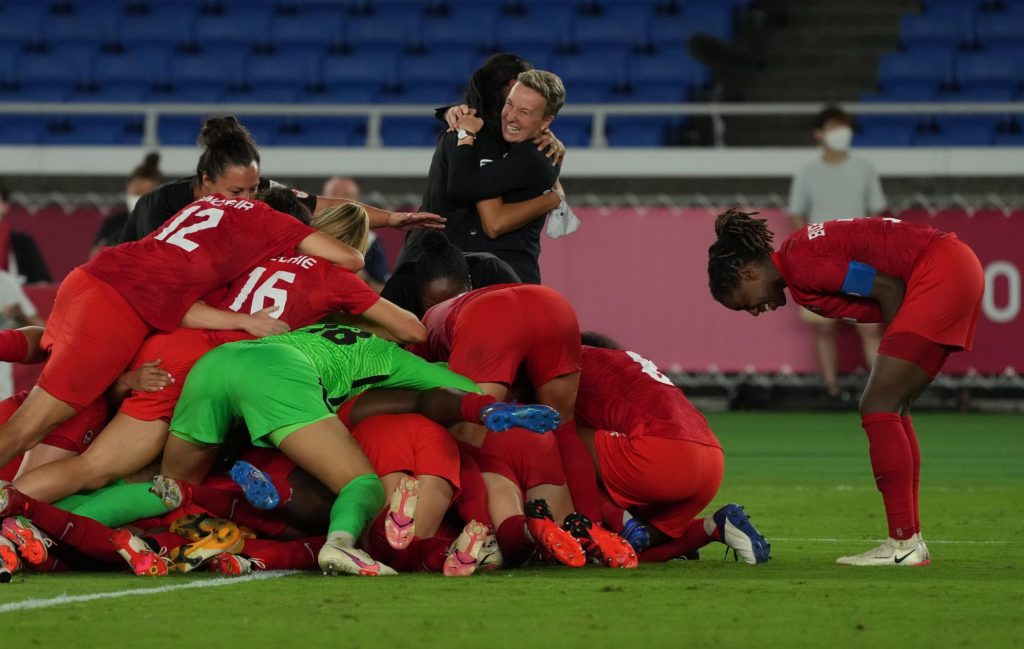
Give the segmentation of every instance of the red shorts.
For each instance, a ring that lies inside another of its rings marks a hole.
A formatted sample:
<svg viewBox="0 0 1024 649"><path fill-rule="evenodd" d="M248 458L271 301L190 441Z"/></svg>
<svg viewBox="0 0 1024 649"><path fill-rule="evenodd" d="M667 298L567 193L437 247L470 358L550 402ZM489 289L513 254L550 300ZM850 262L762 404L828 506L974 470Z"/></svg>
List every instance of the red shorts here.
<svg viewBox="0 0 1024 649"><path fill-rule="evenodd" d="M41 348L50 355L36 384L56 398L81 411L105 392L127 368L148 334L153 330L120 294L108 284L93 277L79 268L72 271L59 287L41 342Z"/></svg>
<svg viewBox="0 0 1024 649"><path fill-rule="evenodd" d="M531 384L535 387L543 385L557 377L580 371L581 363L580 331L576 313L566 299L554 290L539 285L524 285L487 293L469 302L459 313L453 329L449 369L480 383L513 384L520 366L524 366Z"/></svg>
<svg viewBox="0 0 1024 649"><path fill-rule="evenodd" d="M180 328L170 333L156 333L145 340L131 364L131 369L136 369L146 362L162 359L160 367L172 375L174 382L157 392L133 392L121 405L120 412L140 420L151 421L161 419L170 420L188 374L193 365L208 351L214 347L205 330Z"/></svg>
<svg viewBox="0 0 1024 649"><path fill-rule="evenodd" d="M71 418L61 423L39 443L82 454L102 430L108 419L108 407L105 399L100 398L90 404L84 409ZM28 391L21 391L10 397L0 402L0 423L8 421L11 416L28 396Z"/></svg>
<svg viewBox="0 0 1024 649"><path fill-rule="evenodd" d="M631 511L672 538L680 538L688 525L714 498L721 483L724 467L724 457L721 449L691 441L651 436L630 436L598 429L594 437L601 477L607 492L616 504Z"/></svg>
<svg viewBox="0 0 1024 649"><path fill-rule="evenodd" d="M377 415L366 418L352 429L352 434L363 449L378 475L402 472L414 475L437 475L449 482L457 493L460 488L460 463L458 445L446 428L418 414L398 415Z"/></svg>
<svg viewBox="0 0 1024 649"><path fill-rule="evenodd" d="M885 332L886 337L899 333L912 333L938 344L955 350L970 349L972 345L984 290L984 272L974 251L954 235L950 234L932 242L917 260L908 281L903 301L894 319Z"/></svg>
<svg viewBox="0 0 1024 649"><path fill-rule="evenodd" d="M555 438L551 432L540 435L521 428L512 428L502 433L488 433L483 445L478 452L478 464L482 472L498 474L512 481L525 493L529 489L544 484L562 485L567 482Z"/></svg>

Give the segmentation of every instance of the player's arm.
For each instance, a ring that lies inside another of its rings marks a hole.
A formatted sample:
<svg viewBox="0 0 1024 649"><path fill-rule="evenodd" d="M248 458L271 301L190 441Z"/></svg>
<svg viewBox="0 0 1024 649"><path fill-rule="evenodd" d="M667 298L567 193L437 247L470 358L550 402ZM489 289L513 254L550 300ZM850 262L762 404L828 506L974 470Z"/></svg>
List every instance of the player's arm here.
<svg viewBox="0 0 1024 649"><path fill-rule="evenodd" d="M880 273L876 273L870 295L878 304L882 314L883 321L887 324L891 323L901 306L906 290L905 282L899 278Z"/></svg>
<svg viewBox="0 0 1024 649"><path fill-rule="evenodd" d="M360 205L367 211L370 228L390 227L402 230L423 229L443 229L446 219L435 214L424 212L394 212L361 203L349 199L328 197L317 195L316 200L315 214L328 207L353 203Z"/></svg>
<svg viewBox="0 0 1024 649"><path fill-rule="evenodd" d="M357 272L363 268L365 262L362 254L354 248L329 236L319 232L312 232L298 244L297 249L304 254L320 257L353 272Z"/></svg>
<svg viewBox="0 0 1024 649"><path fill-rule="evenodd" d="M398 306L385 299L381 298L370 307L358 315L342 314L339 319L345 324L351 324L385 339L401 344L412 344L424 342L427 337L426 329L417 317L413 313Z"/></svg>
<svg viewBox="0 0 1024 649"><path fill-rule="evenodd" d="M250 315L222 309L218 309L201 302L197 302L189 308L179 326L194 329L225 330L237 330L244 331L256 337L263 337L287 332L291 329L288 324L280 320L275 319L272 314L278 311L280 307L276 305L268 307Z"/></svg>

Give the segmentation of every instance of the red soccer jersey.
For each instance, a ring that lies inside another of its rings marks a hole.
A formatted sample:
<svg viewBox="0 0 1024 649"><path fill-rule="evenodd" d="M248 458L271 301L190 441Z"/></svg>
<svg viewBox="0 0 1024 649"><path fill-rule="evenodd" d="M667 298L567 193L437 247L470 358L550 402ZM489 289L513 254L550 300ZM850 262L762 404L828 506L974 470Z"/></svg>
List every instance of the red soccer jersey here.
<svg viewBox="0 0 1024 649"><path fill-rule="evenodd" d="M148 324L159 330L170 331L177 327L191 305L215 288L225 285L261 261L279 255L291 253L300 242L315 230L290 216L276 211L260 201L227 198L215 195L202 198L183 209L160 228L141 240L106 249L81 268L116 289Z"/></svg>
<svg viewBox="0 0 1024 649"><path fill-rule="evenodd" d="M455 297L436 305L427 311L422 320L427 332L427 340L410 348L412 352L431 361L447 361L451 353L451 345L454 335L454 330L459 314L465 306L482 295L498 290L521 285L519 284L498 284L474 290Z"/></svg>
<svg viewBox="0 0 1024 649"><path fill-rule="evenodd" d="M710 446L720 447L704 416L691 404L680 389L658 370L654 363L633 352L582 346L582 367L575 408L577 417L594 428L618 432L630 437L647 436L686 440Z"/></svg>
<svg viewBox="0 0 1024 649"><path fill-rule="evenodd" d="M908 281L918 256L936 239L946 234L927 225L912 224L889 218L864 218L811 224L789 236L772 256L794 300L799 304L825 317L849 319L860 322L881 322L883 318L877 302L866 297L875 274L881 273Z"/></svg>
<svg viewBox="0 0 1024 649"><path fill-rule="evenodd" d="M217 308L250 314L275 305L282 308L275 316L295 329L315 323L330 313L342 311L357 315L374 305L381 297L351 271L319 258L300 254L268 259L244 275L239 276L225 291L216 291L221 297L206 299L207 303ZM218 344L249 338L248 333L237 331L211 331L210 336L211 342Z"/></svg>

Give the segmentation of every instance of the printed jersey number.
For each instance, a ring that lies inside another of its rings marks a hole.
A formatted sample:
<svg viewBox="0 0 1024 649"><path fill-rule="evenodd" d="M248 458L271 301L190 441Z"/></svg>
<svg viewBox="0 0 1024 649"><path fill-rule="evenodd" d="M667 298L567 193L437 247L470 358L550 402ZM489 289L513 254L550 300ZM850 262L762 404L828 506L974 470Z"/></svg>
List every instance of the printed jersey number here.
<svg viewBox="0 0 1024 649"><path fill-rule="evenodd" d="M641 366L643 372L655 380L666 385L675 387L671 380L663 374L653 362L633 352L627 351L626 354L633 360Z"/></svg>
<svg viewBox="0 0 1024 649"><path fill-rule="evenodd" d="M315 333L335 344L340 345L349 345L353 344L359 340L372 337L371 333L357 329L341 325L317 325L306 330L310 333Z"/></svg>
<svg viewBox="0 0 1024 649"><path fill-rule="evenodd" d="M228 309L238 312L252 293L252 301L249 313L255 313L269 306L279 307L270 316L278 319L284 312L288 298L288 289L279 285L279 283L292 284L296 278L296 274L285 271L277 271L264 281L260 282L267 270L263 267L256 267L250 274L245 284ZM252 291L259 282L259 287Z"/></svg>
<svg viewBox="0 0 1024 649"><path fill-rule="evenodd" d="M197 205L184 210L167 225L155 238L183 249L188 252L194 251L200 245L186 237L196 232L217 227L224 214L223 210L216 208L207 208L197 212L202 205ZM200 217L205 217L207 220L178 229L184 221L193 215Z"/></svg>

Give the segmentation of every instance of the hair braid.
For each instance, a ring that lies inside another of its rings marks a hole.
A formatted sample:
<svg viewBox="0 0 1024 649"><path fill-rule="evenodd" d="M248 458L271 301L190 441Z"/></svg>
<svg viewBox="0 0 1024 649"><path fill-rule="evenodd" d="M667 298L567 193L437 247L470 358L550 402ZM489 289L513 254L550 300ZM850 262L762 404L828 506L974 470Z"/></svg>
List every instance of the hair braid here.
<svg viewBox="0 0 1024 649"><path fill-rule="evenodd" d="M769 256L773 251L773 233L767 228L766 220L752 218L758 212L744 213L734 207L719 215L715 222L716 242L710 246L708 266L709 282L712 295L719 302L736 288L740 281L740 269L748 264Z"/></svg>

